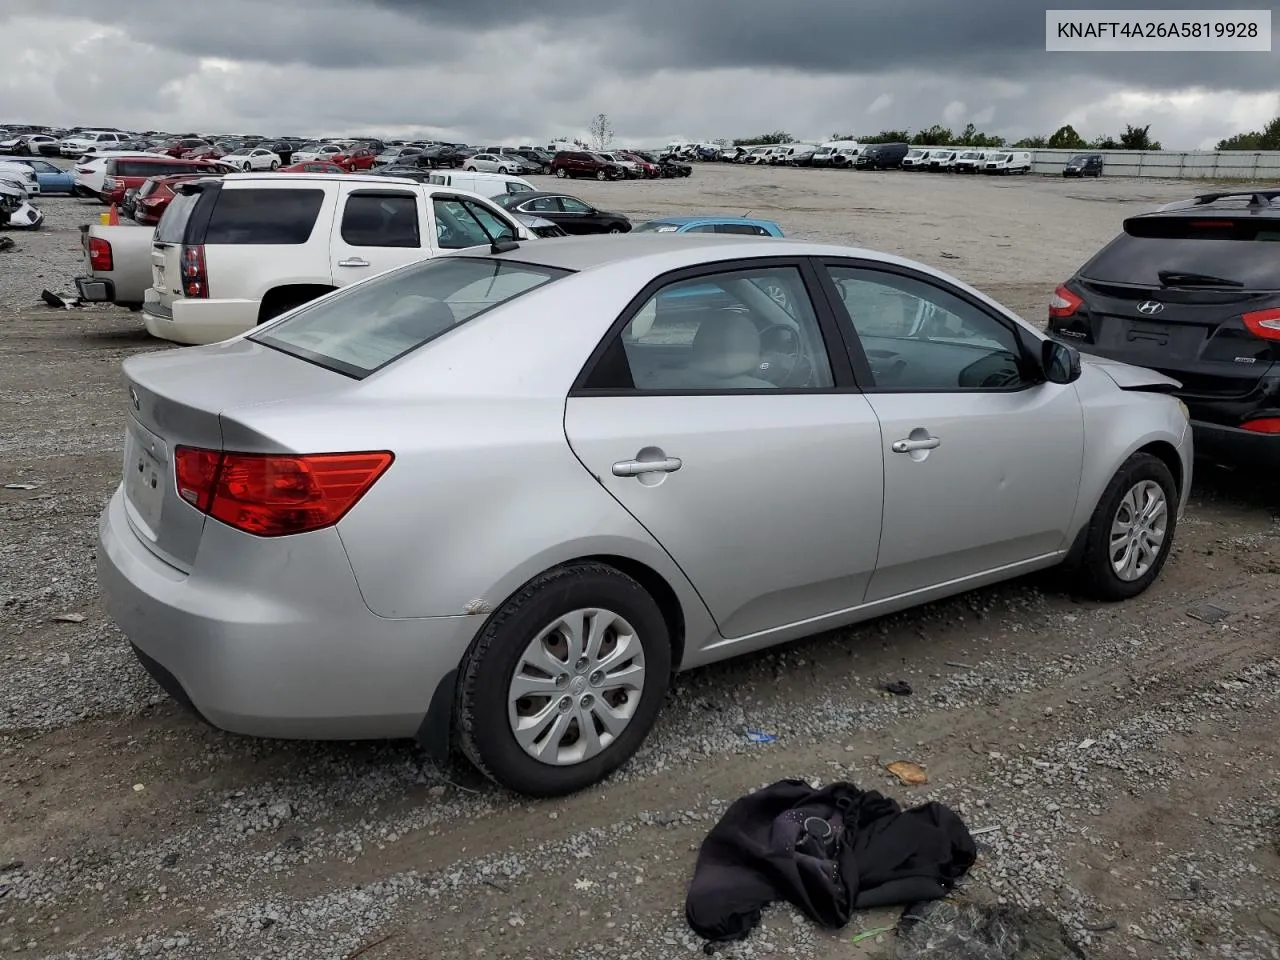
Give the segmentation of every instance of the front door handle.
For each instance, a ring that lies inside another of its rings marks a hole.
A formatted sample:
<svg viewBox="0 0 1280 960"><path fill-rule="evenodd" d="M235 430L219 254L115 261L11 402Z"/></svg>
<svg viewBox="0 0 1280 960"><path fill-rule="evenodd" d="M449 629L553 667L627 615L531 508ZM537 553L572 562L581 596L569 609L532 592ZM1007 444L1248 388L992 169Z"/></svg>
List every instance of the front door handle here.
<svg viewBox="0 0 1280 960"><path fill-rule="evenodd" d="M682 468L682 460L678 458L668 458L661 460L633 460L617 462L612 466L612 474L617 477L634 477L653 472L672 473Z"/></svg>
<svg viewBox="0 0 1280 960"><path fill-rule="evenodd" d="M920 439L903 439L893 442L891 449L896 453L909 453L915 451L936 449L942 441L934 436Z"/></svg>
<svg viewBox="0 0 1280 960"><path fill-rule="evenodd" d="M361 258L355 257L339 261L337 265L341 267L365 267L370 266L370 262Z"/></svg>

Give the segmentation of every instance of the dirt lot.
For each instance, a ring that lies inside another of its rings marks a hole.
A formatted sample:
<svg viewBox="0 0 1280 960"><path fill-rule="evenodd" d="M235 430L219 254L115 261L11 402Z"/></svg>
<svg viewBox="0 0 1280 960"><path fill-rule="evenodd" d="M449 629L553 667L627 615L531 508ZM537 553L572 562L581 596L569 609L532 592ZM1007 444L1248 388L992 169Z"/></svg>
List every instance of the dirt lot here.
<svg viewBox="0 0 1280 960"><path fill-rule="evenodd" d="M0 950L24 956L350 958L673 958L700 950L683 921L683 895L698 844L727 802L778 777L850 781L915 803L934 798L960 810L984 848L961 893L970 900L1044 906L1065 921L1091 958L1280 958L1280 494L1273 478L1202 467L1167 570L1148 595L1120 607L1080 604L1045 575L680 677L653 738L627 770L602 787L563 801L530 804L490 788L463 765L436 771L412 745L257 742L212 732L176 707L145 676L104 614L93 583L94 523L120 472L120 359L156 347L130 313L111 310L58 311L36 304L40 289L67 290L78 263L77 227L101 208L48 198L48 228L0 254L0 481L34 489L0 489ZM572 185L578 196L636 217L715 210L774 217L790 235L876 247L939 265L1038 321L1051 289L1114 233L1124 215L1188 193L1185 184L698 167L688 181ZM897 913L878 910L839 933L825 933L781 907L747 943L724 956L889 957L891 935L853 943L854 931L894 922ZM899 787L880 766L897 758L927 765L928 786ZM914 695L892 698L881 687L905 679ZM775 734L773 743L750 742L746 727Z"/></svg>

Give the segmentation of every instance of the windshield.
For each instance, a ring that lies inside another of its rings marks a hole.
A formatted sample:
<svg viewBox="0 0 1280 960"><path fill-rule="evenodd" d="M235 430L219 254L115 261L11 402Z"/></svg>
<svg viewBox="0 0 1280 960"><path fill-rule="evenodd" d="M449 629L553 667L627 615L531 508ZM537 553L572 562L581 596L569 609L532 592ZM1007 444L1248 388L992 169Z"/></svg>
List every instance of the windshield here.
<svg viewBox="0 0 1280 960"><path fill-rule="evenodd" d="M251 152L249 148L240 148L232 151L225 155L230 156L242 156L247 155Z"/></svg>
<svg viewBox="0 0 1280 960"><path fill-rule="evenodd" d="M313 304L251 335L250 339L349 376L363 378L476 316L570 274L567 270L489 258L442 257L407 266Z"/></svg>
<svg viewBox="0 0 1280 960"><path fill-rule="evenodd" d="M644 223L633 228L631 232L635 233L648 232L678 232L679 227L678 224L660 220L652 220Z"/></svg>
<svg viewBox="0 0 1280 960"><path fill-rule="evenodd" d="M1280 290L1280 222L1267 224L1242 224L1227 235L1215 230L1198 232L1188 229L1180 236L1137 237L1122 233L1080 270L1083 279L1108 283L1162 287L1160 273L1170 276L1177 274L1207 275L1239 285L1248 290Z"/></svg>
<svg viewBox="0 0 1280 960"><path fill-rule="evenodd" d="M1069 164L1083 164L1087 162L1088 158L1086 155L1075 155L1069 159Z"/></svg>

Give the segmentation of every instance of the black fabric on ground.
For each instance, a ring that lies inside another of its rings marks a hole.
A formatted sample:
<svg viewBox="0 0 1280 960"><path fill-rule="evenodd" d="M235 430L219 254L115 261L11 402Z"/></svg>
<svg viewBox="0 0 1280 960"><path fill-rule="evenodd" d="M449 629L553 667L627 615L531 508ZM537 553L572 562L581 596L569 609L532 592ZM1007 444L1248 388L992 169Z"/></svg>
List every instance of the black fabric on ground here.
<svg viewBox="0 0 1280 960"><path fill-rule="evenodd" d="M862 791L850 783L837 783L817 790L800 780L784 780L735 801L703 842L686 900L686 918L696 934L713 941L744 940L759 921L763 907L778 901L790 902L816 922L831 929L846 925L855 909L929 901L944 897L976 859L976 846L962 820L948 808L934 802L903 811L899 804L875 791ZM804 820L814 817L827 821L833 829L825 843L803 828Z"/></svg>

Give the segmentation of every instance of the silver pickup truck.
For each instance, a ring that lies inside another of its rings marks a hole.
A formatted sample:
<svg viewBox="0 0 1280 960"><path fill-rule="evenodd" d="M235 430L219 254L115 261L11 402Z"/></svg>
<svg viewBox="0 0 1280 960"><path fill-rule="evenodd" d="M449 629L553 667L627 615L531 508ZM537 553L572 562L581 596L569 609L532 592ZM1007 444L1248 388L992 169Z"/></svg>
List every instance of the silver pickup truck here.
<svg viewBox="0 0 1280 960"><path fill-rule="evenodd" d="M152 284L151 253L155 230L152 226L90 224L81 226L81 241L86 273L75 278L77 293L82 301L113 303L136 311L141 309L145 292Z"/></svg>

